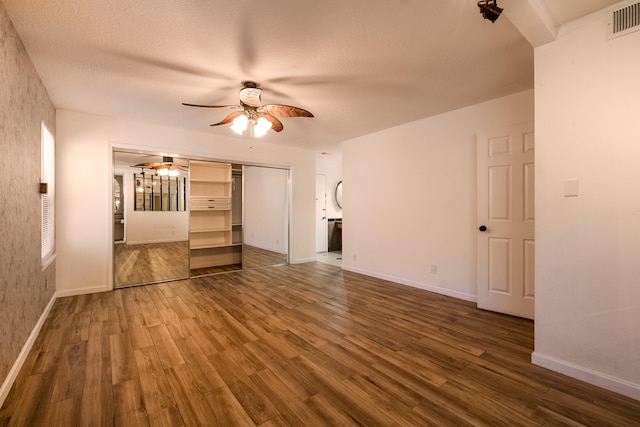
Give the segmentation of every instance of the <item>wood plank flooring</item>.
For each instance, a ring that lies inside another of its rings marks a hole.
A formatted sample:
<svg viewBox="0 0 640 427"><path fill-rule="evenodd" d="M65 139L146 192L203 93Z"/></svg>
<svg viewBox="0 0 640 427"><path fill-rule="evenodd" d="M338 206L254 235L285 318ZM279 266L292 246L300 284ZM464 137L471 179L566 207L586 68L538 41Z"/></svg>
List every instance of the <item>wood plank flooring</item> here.
<svg viewBox="0 0 640 427"><path fill-rule="evenodd" d="M266 266L270 266L286 264L288 261L288 256L289 255L268 250L245 244L243 247L243 268L248 269L265 267Z"/></svg>
<svg viewBox="0 0 640 427"><path fill-rule="evenodd" d="M127 245L129 244L116 244L114 248L114 276L116 288L189 277L188 256L188 241L169 242Z"/></svg>
<svg viewBox="0 0 640 427"><path fill-rule="evenodd" d="M479 310L475 304L344 271L321 262L273 267L123 289L105 293L64 298L57 300L0 413L0 426L276 426L628 426L640 425L640 402L612 393L532 365L533 322Z"/></svg>

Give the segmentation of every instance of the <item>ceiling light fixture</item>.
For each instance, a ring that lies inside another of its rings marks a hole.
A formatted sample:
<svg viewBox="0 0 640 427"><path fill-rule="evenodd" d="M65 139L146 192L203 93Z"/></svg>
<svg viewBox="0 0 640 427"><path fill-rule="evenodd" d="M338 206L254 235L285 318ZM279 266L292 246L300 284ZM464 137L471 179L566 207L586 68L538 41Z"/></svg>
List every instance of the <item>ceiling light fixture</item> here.
<svg viewBox="0 0 640 427"><path fill-rule="evenodd" d="M480 0L477 4L484 19L488 19L493 23L497 20L502 13L503 9L498 6L495 0Z"/></svg>
<svg viewBox="0 0 640 427"><path fill-rule="evenodd" d="M179 176L179 171L175 169L174 170L171 166L161 167L155 168L159 176L167 176L174 177Z"/></svg>
<svg viewBox="0 0 640 427"><path fill-rule="evenodd" d="M245 111L234 119L230 128L239 135L242 135L245 130L249 129L249 135L251 138L264 136L272 127L272 123L263 117L257 117L257 114L251 109L245 109Z"/></svg>

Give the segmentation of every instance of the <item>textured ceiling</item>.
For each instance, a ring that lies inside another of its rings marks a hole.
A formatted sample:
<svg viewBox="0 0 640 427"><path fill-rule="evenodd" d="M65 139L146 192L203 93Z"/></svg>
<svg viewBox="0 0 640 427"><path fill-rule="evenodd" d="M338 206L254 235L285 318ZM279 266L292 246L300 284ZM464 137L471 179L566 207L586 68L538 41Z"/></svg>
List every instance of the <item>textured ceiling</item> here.
<svg viewBox="0 0 640 427"><path fill-rule="evenodd" d="M329 151L344 140L533 87L533 48L505 15L493 24L481 18L475 0L391 0L383 2L330 0L320 2L239 0L231 2L195 0L2 0L56 108L204 131L216 135L233 135L227 127L209 127L227 115L229 111L182 107L181 102L235 104L243 80L253 80L261 84L263 102L295 105L313 112L316 118L283 118L284 131L262 137L265 142ZM544 6L558 24L615 3L607 0L528 0Z"/></svg>

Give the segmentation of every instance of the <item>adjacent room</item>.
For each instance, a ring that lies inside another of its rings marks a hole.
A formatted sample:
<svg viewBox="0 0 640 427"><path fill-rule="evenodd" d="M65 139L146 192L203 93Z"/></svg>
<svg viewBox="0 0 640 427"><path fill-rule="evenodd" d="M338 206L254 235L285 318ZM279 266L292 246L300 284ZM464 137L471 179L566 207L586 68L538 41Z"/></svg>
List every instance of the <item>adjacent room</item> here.
<svg viewBox="0 0 640 427"><path fill-rule="evenodd" d="M117 425L323 426L330 425L640 425L640 126L640 2L632 0L410 0L383 2L205 2L0 0L0 136L3 148L0 265L0 426Z"/></svg>

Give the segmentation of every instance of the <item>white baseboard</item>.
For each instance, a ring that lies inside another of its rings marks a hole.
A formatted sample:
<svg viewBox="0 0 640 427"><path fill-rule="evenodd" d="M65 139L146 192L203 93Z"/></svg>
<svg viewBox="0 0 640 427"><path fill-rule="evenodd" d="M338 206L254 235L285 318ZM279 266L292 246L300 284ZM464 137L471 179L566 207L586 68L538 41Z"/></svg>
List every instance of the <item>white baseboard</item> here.
<svg viewBox="0 0 640 427"><path fill-rule="evenodd" d="M64 290L58 290L55 295L57 299L58 298L72 296L90 294L111 291L112 289L107 286L98 286L100 287L83 288Z"/></svg>
<svg viewBox="0 0 640 427"><path fill-rule="evenodd" d="M300 264L305 263L312 262L316 261L316 257L313 257L309 258L304 258L293 260L290 261L291 264Z"/></svg>
<svg viewBox="0 0 640 427"><path fill-rule="evenodd" d="M260 249L272 252L274 252L279 254L284 255L288 254L288 251L286 250L270 247L265 246L251 243L248 243L244 242L243 245L245 246L249 246Z"/></svg>
<svg viewBox="0 0 640 427"><path fill-rule="evenodd" d="M614 377L604 373L549 356L541 354L535 351L532 354L532 363L551 370L591 384L629 397L633 399L640 400L640 384L633 383L620 378Z"/></svg>
<svg viewBox="0 0 640 427"><path fill-rule="evenodd" d="M12 367L0 388L0 407L3 405L28 355L31 350L40 331L52 308L54 303L57 298L57 294L54 294L45 308L43 312L24 345Z"/></svg>
<svg viewBox="0 0 640 427"><path fill-rule="evenodd" d="M477 296L454 290L433 285L428 284L405 279L394 276L371 271L350 266L346 266L343 264L342 268L345 270L385 280L404 285L413 287L448 296L472 302L477 302Z"/></svg>

